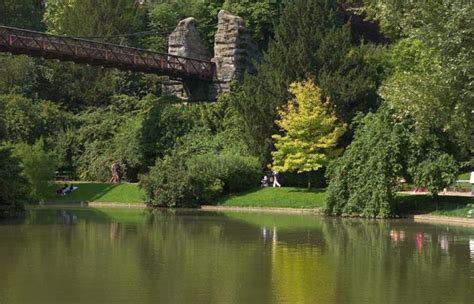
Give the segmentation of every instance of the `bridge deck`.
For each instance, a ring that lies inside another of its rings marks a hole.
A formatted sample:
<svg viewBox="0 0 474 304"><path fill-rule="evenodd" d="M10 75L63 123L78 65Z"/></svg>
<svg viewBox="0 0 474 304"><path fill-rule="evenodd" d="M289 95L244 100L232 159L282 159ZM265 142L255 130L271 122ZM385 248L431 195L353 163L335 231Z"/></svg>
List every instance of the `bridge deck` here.
<svg viewBox="0 0 474 304"><path fill-rule="evenodd" d="M0 26L0 52L6 52L46 58L92 65L117 68L123 70L139 72L154 73L168 76L173 79L192 79L212 81L215 67L212 62L171 55L140 49L83 39L55 35L9 27Z"/></svg>

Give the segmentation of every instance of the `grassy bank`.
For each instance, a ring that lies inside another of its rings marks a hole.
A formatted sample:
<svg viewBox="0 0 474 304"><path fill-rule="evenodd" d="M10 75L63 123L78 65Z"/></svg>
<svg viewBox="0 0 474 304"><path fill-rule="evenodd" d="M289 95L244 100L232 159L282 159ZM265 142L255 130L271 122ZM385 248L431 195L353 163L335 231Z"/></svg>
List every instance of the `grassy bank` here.
<svg viewBox="0 0 474 304"><path fill-rule="evenodd" d="M258 207L281 208L318 208L323 207L326 194L323 190L317 190L309 191L305 189L295 188L264 188L250 191L235 195L224 197L217 202L217 206L236 207ZM466 217L469 210L474 208L469 207L470 204L474 205L474 197L458 196L439 196L439 202L434 201L432 197L428 195L409 195L401 194L397 196L397 203L396 214L427 214L458 217Z"/></svg>
<svg viewBox="0 0 474 304"><path fill-rule="evenodd" d="M72 183L79 188L78 189L64 196L56 195L49 198L46 200L56 203L67 203L90 202L107 202L133 204L144 204L145 198L144 192L139 188L137 184L118 184L96 183ZM51 193L55 193L56 190L62 186L60 185L56 185L52 190L51 188Z"/></svg>
<svg viewBox="0 0 474 304"><path fill-rule="evenodd" d="M397 198L397 207L396 212L399 214L427 214L458 217L466 217L469 210L474 208L468 206L474 204L474 197L458 196L439 196L438 202L428 195L399 195Z"/></svg>
<svg viewBox="0 0 474 304"><path fill-rule="evenodd" d="M307 209L323 207L326 196L325 190L309 190L300 188L286 187L281 188L260 188L237 194L226 196L218 200L214 205L228 207L250 207L273 208L302 208ZM104 203L108 202L128 204L144 204L145 198L144 192L135 184L78 183L76 184L79 188L73 192L65 196L53 196L47 200L59 204L85 202L100 202ZM472 209L468 204L474 204L474 197L458 196L439 196L439 202L434 201L432 197L428 195L411 195L401 194L397 196L397 203L396 214L426 214L461 217L466 217L469 210ZM57 185L55 189L51 189L52 194L59 186Z"/></svg>
<svg viewBox="0 0 474 304"><path fill-rule="evenodd" d="M224 197L217 201L216 205L231 207L262 207L285 208L319 208L323 206L326 194L323 190L311 190L309 191L305 189L288 187L284 187L280 188L262 188Z"/></svg>

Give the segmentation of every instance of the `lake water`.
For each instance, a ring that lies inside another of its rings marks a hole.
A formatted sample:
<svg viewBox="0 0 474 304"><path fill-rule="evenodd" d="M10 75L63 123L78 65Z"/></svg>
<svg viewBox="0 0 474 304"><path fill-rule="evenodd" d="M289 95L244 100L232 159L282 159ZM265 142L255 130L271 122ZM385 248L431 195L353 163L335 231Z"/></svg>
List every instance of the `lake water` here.
<svg viewBox="0 0 474 304"><path fill-rule="evenodd" d="M470 228L415 223L407 220L381 221L326 219L309 215L293 215L258 213L179 211L158 211L110 209L30 209L25 220L0 223L0 303L454 303L474 303L474 230Z"/></svg>

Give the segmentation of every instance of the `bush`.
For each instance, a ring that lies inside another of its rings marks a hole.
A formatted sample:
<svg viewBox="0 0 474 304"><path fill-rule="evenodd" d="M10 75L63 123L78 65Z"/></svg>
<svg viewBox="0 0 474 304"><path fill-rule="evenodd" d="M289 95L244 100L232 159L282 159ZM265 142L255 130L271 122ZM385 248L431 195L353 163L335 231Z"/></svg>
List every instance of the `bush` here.
<svg viewBox="0 0 474 304"><path fill-rule="evenodd" d="M195 196L193 194L193 189L190 177L182 161L167 156L162 159L158 159L147 175L140 176L140 185L145 191L147 201L156 206L178 207L189 206L196 204Z"/></svg>
<svg viewBox="0 0 474 304"><path fill-rule="evenodd" d="M437 151L431 153L422 161L413 168L409 168L412 173L413 171L413 180L418 187L425 187L435 198L441 190L446 187L455 183L459 168L453 156Z"/></svg>
<svg viewBox="0 0 474 304"><path fill-rule="evenodd" d="M22 174L27 180L29 185L29 191L32 198L36 200L39 200L47 198L51 196L50 189L51 189L50 184L55 175L56 167L56 161L44 151L44 142L40 140L33 145L21 144L16 145L15 150L15 155L21 160Z"/></svg>
<svg viewBox="0 0 474 304"><path fill-rule="evenodd" d="M224 136L212 135L201 130L200 132L193 132L184 137L170 154L156 161L155 166L151 167L149 174L141 177L141 186L146 192L148 201L155 205L171 207L178 207L193 206L204 203L209 203L221 196L228 193L242 191L253 187L258 184L260 168L258 159L243 152L244 149L229 149ZM240 146L235 141L235 147Z"/></svg>
<svg viewBox="0 0 474 304"><path fill-rule="evenodd" d="M28 181L21 174L21 169L19 160L17 158L13 157L10 149L3 146L4 147L0 147L0 218L12 218L21 215L24 211L24 204L29 201L28 186Z"/></svg>
<svg viewBox="0 0 474 304"><path fill-rule="evenodd" d="M211 202L223 194L239 192L253 187L258 184L259 172L259 163L257 158L249 156L235 154L229 151L225 151L217 154L211 153L200 155L193 157L186 162L188 170L197 188L196 194L198 201L207 203Z"/></svg>

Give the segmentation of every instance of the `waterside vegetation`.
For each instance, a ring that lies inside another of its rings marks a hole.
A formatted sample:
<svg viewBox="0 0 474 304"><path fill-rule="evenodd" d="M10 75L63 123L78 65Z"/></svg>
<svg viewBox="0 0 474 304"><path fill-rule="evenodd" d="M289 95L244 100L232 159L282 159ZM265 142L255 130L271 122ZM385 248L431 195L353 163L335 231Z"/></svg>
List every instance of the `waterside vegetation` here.
<svg viewBox="0 0 474 304"><path fill-rule="evenodd" d="M239 15L246 21L262 55L256 62L255 73L245 75L243 82L233 84L229 93L221 95L216 102L185 103L162 93L161 79L157 76L0 53L0 217L12 217L23 213L25 203L48 199L55 171L67 171L73 180L104 182L109 181L111 161L118 160L122 181L140 183L141 191L133 185L84 184L80 190L58 200L93 200L138 203L145 201L153 206L186 207L215 202L222 204L294 205L305 208L321 207L326 215L354 215L372 218L396 216L400 205L397 193L399 181L404 180L431 193L430 201L444 203L439 191L455 182L457 175L474 169L474 156L472 101L472 49L474 33L474 7L467 1L413 1L382 5L376 0L349 1L339 0L250 1L242 0L147 2L140 6L134 1L96 1L47 0L43 1L19 0L13 5L0 4L0 24L21 27L58 34L83 37L166 52L168 35L183 17L195 16L209 45L216 30L216 16L222 8ZM301 174L309 186L327 187L327 192L305 191L294 188L252 190L270 169L292 172L285 180L285 186L300 186Z"/></svg>
<svg viewBox="0 0 474 304"><path fill-rule="evenodd" d="M261 208L305 209L309 210L313 209L319 211L324 208L327 195L326 189L313 189L309 190L305 188L289 187L275 188L267 187L265 188L258 188L224 196L204 203L206 205L226 207ZM74 184L78 189L64 196L54 195L49 197L46 201L47 205L76 206L80 203L111 203L115 208L124 205L146 206L146 199L145 192L136 184L87 183L79 182ZM436 201L428 194L413 194L409 192L401 192L396 195L395 202L395 214L399 216L410 214L426 214L459 217L466 217L474 205L474 197L464 196L449 196L439 195ZM51 193L61 184L56 184L50 189ZM359 216L356 214L346 214L346 216Z"/></svg>

